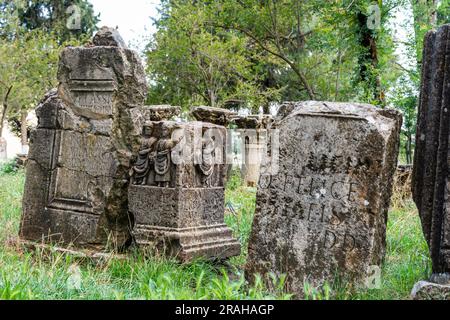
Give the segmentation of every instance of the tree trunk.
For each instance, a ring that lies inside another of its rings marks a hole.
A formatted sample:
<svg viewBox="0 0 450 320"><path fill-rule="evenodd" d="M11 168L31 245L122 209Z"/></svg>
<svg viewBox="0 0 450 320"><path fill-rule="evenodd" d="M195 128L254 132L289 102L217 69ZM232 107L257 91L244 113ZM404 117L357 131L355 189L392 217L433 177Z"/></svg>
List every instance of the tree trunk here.
<svg viewBox="0 0 450 320"><path fill-rule="evenodd" d="M21 140L22 150L22 154L28 154L28 139L27 120L28 112L25 110L24 109L21 113Z"/></svg>
<svg viewBox="0 0 450 320"><path fill-rule="evenodd" d="M337 68L336 77L335 90L335 94L334 101L338 101L339 97L340 83L340 78L342 59L342 51L340 46L338 50L338 55L337 64L338 64Z"/></svg>
<svg viewBox="0 0 450 320"><path fill-rule="evenodd" d="M4 125L5 120L6 116L7 109L7 105L3 105L2 112L0 118L0 138L3 137Z"/></svg>
<svg viewBox="0 0 450 320"><path fill-rule="evenodd" d="M357 12L357 19L360 33L359 38L359 42L361 49L361 53L358 60L360 81L365 83L369 94L377 105L385 105L385 95L381 87L381 81L378 74L376 74L379 62L376 38L374 32L368 28L368 16L362 12Z"/></svg>
<svg viewBox="0 0 450 320"><path fill-rule="evenodd" d="M413 156L412 151L413 153L412 142L412 133L410 132L408 132L407 149L407 164L412 164L413 160Z"/></svg>

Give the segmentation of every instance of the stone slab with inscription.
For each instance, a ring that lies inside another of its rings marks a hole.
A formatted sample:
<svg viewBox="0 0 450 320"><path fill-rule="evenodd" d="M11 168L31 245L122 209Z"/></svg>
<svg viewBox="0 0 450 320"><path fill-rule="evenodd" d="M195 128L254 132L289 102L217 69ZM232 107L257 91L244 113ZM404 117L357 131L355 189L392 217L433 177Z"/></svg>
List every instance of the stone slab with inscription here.
<svg viewBox="0 0 450 320"><path fill-rule="evenodd" d="M450 130L448 109L450 105L450 54L450 23L434 31L430 31L425 37L424 44L421 89L418 116L415 157L413 169L412 186L413 198L419 211L424 235L429 247L432 264L433 274L432 279L441 274L447 274L447 279L450 279L450 146L449 142ZM430 285L423 288L431 288L435 291L441 289L446 292L447 296L450 291L450 281L433 286L434 281L430 280Z"/></svg>
<svg viewBox="0 0 450 320"><path fill-rule="evenodd" d="M167 121L148 122L144 125L140 151L131 171L131 183L128 193L129 210L135 222L134 236L139 246L155 248L182 261L188 261L198 257L217 259L223 259L240 254L240 244L232 236L232 231L224 224L224 206L225 152L226 128L212 124L199 122L179 123Z"/></svg>
<svg viewBox="0 0 450 320"><path fill-rule="evenodd" d="M285 103L272 128L279 130L279 157L278 170L269 175L261 175L258 187L255 218L249 244L249 255L246 267L246 276L251 282L257 273L268 279L268 273L278 276L287 275L287 290L302 298L305 281L317 288L338 278L345 279L351 284L360 284L383 260L386 243L386 224L394 174L396 169L402 118L399 112L363 104L317 102L310 101L299 103Z"/></svg>
<svg viewBox="0 0 450 320"><path fill-rule="evenodd" d="M38 125L32 134L26 178L20 236L24 239L34 241L45 240L79 245L104 243L108 240L118 247L124 247L131 242L131 229L127 206L127 190L131 155L138 151L141 128L133 111L143 106L146 97L147 87L144 69L136 52L127 49L116 30L104 27L94 38L92 43L84 47L67 47L61 52L58 71L59 87L48 93L37 108Z"/></svg>

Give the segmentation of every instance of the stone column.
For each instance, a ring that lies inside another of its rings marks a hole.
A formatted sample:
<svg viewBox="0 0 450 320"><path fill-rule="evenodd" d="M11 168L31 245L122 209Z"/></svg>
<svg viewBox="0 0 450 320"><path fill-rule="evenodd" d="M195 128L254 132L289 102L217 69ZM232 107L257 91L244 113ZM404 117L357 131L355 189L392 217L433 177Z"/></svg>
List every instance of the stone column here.
<svg viewBox="0 0 450 320"><path fill-rule="evenodd" d="M241 139L241 148L243 155L243 162L241 168L241 175L245 186L256 187L258 183L260 175L260 171L265 152L267 152L268 131L270 128L272 121L272 117L268 115L253 115L249 116L234 116L232 121L236 126L239 131Z"/></svg>
<svg viewBox="0 0 450 320"><path fill-rule="evenodd" d="M60 57L58 74L59 86L45 96L36 111L39 122L37 129L32 133L27 168L20 235L23 239L37 241L50 241L81 246L109 243L120 250L131 243L132 222L128 214L127 192L131 155L138 151L141 125L137 115L146 98L147 87L144 69L137 53L126 48L124 42L116 30L104 27L96 35L89 45L82 47L68 47L63 50Z"/></svg>
<svg viewBox="0 0 450 320"><path fill-rule="evenodd" d="M450 107L450 25L444 25L436 31L430 31L425 37L424 46L420 100L418 118L415 156L413 174L413 197L420 214L424 234L429 246L433 269L433 276L427 281L418 283L413 291L413 296L418 299L450 297L450 190L450 174L449 165L450 161L449 132L450 125L448 108Z"/></svg>
<svg viewBox="0 0 450 320"><path fill-rule="evenodd" d="M330 284L338 279L354 286L363 285L370 275L376 274L385 254L386 238L386 225L394 174L396 169L402 118L399 112L363 104L320 102L311 101L299 103L287 103L283 106L273 125L273 129L279 130L279 170L271 175L261 175L257 193L256 211L249 243L249 254L246 269L246 276L251 282L256 274L261 274L270 286L269 272L277 276L287 275L287 290L295 294L297 298L302 298L305 283L320 288L326 281Z"/></svg>

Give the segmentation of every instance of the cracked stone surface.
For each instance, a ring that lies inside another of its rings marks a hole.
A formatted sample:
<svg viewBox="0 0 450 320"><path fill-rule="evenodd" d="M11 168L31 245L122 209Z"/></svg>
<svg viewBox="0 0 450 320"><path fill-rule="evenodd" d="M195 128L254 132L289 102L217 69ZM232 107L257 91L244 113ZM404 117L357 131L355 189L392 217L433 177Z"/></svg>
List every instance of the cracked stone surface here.
<svg viewBox="0 0 450 320"><path fill-rule="evenodd" d="M37 108L38 125L31 137L29 161L27 169L20 234L23 239L38 241L42 239L65 243L84 244L105 244L108 240L115 248L125 248L130 242L133 219L128 214L127 191L129 180L130 160L139 148L142 119L139 110L144 104L147 88L144 70L137 53L128 49L115 29L102 28L93 39L94 46L64 48L60 58L58 74L59 86L47 94Z"/></svg>
<svg viewBox="0 0 450 320"><path fill-rule="evenodd" d="M270 287L269 273L279 276L287 274L287 290L295 294L297 298L303 297L304 282L320 288L325 282L332 283L336 277L347 280L350 285L360 285L371 272L372 268L380 265L385 253L387 216L392 189L393 177L396 169L402 118L399 112L363 104L317 102L309 101L300 103L288 103L283 106L273 125L279 131L279 170L271 175L261 175L258 187L255 216L249 244L249 254L245 272L248 280L253 281L255 274L263 275Z"/></svg>

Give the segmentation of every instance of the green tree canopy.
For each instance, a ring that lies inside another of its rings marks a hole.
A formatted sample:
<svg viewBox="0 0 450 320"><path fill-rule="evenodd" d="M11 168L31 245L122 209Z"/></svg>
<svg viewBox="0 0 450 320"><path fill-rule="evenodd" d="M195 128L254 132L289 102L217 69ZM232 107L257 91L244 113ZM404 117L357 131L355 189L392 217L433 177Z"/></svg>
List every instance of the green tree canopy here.
<svg viewBox="0 0 450 320"><path fill-rule="evenodd" d="M0 121L0 136L5 118L14 119L19 119L29 110L33 109L45 93L56 85L56 74L59 52L66 45L77 45L91 37L98 19L94 15L92 6L85 0L64 1L50 0L17 0L13 1L0 1L0 102L1 106Z"/></svg>
<svg viewBox="0 0 450 320"><path fill-rule="evenodd" d="M12 1L8 0L4 0L0 2L0 10L3 14L3 18L0 18L0 36L12 37L15 29L11 30L11 16L15 16L18 26L25 30L29 31L39 29L46 32L53 32L60 44L73 38L81 40L91 37L100 18L95 15L92 5L86 0L18 0Z"/></svg>
<svg viewBox="0 0 450 320"><path fill-rule="evenodd" d="M226 106L232 91L238 93L243 98L242 89L247 92L247 104L238 105L246 108L250 103L255 110L269 102L283 100L305 100L310 99L344 101L360 100L377 104L385 104L384 97L386 89L398 77L398 73L389 72L395 59L392 32L386 25L393 11L400 3L396 0L387 0L377 5L379 12L370 12L373 1L363 0L356 1L288 0L225 0L195 1L163 0L160 18L156 22L157 32L148 48L147 60L149 75L152 79L151 100L158 103L158 97L164 96L163 102L185 104L192 101ZM208 82L207 77L216 80L222 94L217 95L216 100L207 97L210 90L205 86L193 94L194 88L199 89L197 84ZM211 58L219 52L229 54L218 59ZM205 76L204 68L210 72L214 69L222 71ZM210 62L220 60L232 68ZM369 25L373 19L375 26ZM210 50L216 50L212 56Z"/></svg>

